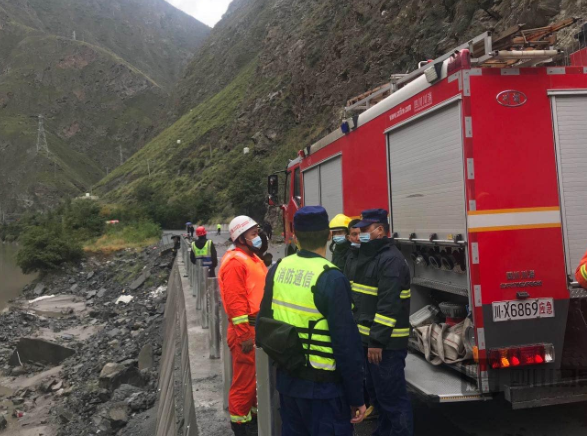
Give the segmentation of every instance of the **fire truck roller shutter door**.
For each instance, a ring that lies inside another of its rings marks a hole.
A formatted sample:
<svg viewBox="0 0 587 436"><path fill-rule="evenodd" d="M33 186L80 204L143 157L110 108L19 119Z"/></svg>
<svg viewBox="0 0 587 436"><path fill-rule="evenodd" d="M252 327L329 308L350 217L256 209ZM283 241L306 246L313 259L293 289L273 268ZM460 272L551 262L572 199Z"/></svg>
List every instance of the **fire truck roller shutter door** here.
<svg viewBox="0 0 587 436"><path fill-rule="evenodd" d="M408 237L412 232L422 239L435 232L441 240L452 234L466 234L466 228L463 149L462 141L461 104L457 102L436 110L401 127L391 130L388 137L392 196L393 231L398 232L400 237Z"/></svg>
<svg viewBox="0 0 587 436"><path fill-rule="evenodd" d="M318 166L303 173L304 189L304 206L313 205L320 205L320 170Z"/></svg>
<svg viewBox="0 0 587 436"><path fill-rule="evenodd" d="M340 155L338 157L331 159L320 165L321 204L326 210L329 217L333 217L340 213L343 213L342 171L342 159Z"/></svg>
<svg viewBox="0 0 587 436"><path fill-rule="evenodd" d="M552 104L558 167L559 186L567 267L567 273L572 277L587 247L587 149L586 145L587 131L587 95L557 95L553 97Z"/></svg>

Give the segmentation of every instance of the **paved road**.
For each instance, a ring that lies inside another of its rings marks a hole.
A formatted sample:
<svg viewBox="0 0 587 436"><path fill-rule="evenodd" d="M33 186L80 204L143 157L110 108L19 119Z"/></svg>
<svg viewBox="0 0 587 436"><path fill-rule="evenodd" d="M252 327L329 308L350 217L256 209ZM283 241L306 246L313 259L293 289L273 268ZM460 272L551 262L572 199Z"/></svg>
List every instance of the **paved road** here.
<svg viewBox="0 0 587 436"><path fill-rule="evenodd" d="M478 402L443 404L425 404L413 397L415 429L415 436L572 436L587 436L587 403L580 403L514 411L506 401L499 399L486 402ZM376 425L375 421L369 421L357 426L356 431L357 436L370 436L374 430Z"/></svg>

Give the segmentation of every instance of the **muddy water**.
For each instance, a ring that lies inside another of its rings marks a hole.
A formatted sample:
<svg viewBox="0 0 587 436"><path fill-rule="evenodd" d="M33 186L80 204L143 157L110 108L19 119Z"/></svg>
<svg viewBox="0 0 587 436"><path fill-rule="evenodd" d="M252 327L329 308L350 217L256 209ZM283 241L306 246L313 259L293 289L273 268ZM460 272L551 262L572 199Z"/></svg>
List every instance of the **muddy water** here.
<svg viewBox="0 0 587 436"><path fill-rule="evenodd" d="M29 283L34 279L35 275L24 275L16 264L16 260L17 246L10 244L4 244L0 242L0 312L6 308L8 301L18 296L23 287Z"/></svg>

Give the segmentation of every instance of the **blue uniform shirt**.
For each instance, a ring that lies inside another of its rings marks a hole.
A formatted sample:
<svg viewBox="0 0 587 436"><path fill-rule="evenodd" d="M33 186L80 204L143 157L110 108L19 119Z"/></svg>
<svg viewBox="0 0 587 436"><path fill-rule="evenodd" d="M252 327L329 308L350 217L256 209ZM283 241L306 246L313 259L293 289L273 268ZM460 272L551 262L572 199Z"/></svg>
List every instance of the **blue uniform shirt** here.
<svg viewBox="0 0 587 436"><path fill-rule="evenodd" d="M350 406L360 406L364 404L363 389L364 372L363 367L363 349L357 326L353 319L351 308L351 290L349 281L339 270L333 269L323 272L318 280L314 294L314 301L318 310L324 315L328 322L337 369L341 376L341 382L337 383L327 382L314 382L293 377L281 370L277 369L277 389L281 394L293 397L307 399L331 399L344 396ZM271 313L271 299L266 297L273 295L273 285L276 268L275 264L269 271L266 279L265 296L261 304L260 314ZM316 254L302 249L297 255L305 258L320 257Z"/></svg>

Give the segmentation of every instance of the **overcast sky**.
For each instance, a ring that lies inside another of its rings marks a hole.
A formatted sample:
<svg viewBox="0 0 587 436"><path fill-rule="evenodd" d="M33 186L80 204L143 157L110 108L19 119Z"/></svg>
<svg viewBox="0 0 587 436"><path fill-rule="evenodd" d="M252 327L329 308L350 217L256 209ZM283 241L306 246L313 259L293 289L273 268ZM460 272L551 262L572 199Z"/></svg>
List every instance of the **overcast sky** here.
<svg viewBox="0 0 587 436"><path fill-rule="evenodd" d="M166 0L171 4L196 18L200 21L212 27L218 22L226 11L229 5L232 0Z"/></svg>

